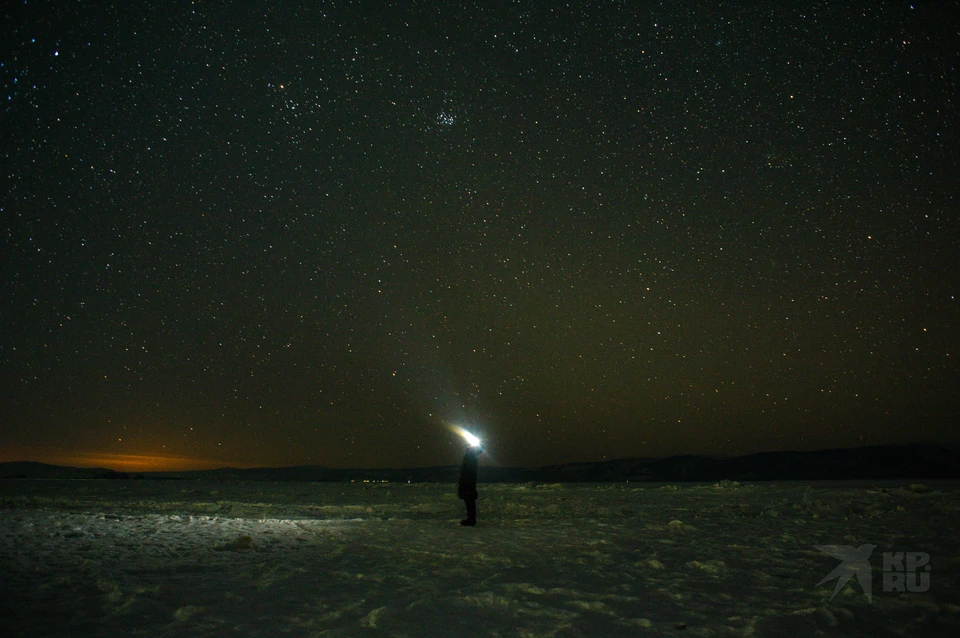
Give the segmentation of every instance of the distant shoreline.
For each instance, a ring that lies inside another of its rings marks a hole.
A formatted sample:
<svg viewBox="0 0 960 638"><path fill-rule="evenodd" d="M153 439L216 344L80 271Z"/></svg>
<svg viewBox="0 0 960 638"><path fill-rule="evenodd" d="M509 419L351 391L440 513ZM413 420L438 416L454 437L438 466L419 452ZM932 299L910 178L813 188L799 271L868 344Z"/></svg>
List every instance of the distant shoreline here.
<svg viewBox="0 0 960 638"><path fill-rule="evenodd" d="M481 480L487 483L708 483L720 481L859 481L960 480L960 452L940 445L913 445L873 446L812 451L789 451L767 452L729 458L684 455L655 459L624 459L554 465L535 468L508 468L485 466L481 468ZM0 479L192 480L342 482L443 483L455 481L459 467L455 466L397 469L348 469L313 466L177 471L123 472L105 468L83 468L51 465L30 461L0 462Z"/></svg>

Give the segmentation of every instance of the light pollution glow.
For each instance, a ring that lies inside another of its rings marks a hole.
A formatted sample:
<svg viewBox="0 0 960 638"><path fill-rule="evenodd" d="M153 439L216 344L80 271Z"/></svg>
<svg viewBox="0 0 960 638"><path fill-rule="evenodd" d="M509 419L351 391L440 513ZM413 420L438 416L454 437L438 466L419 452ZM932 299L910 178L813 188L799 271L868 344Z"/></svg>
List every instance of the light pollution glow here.
<svg viewBox="0 0 960 638"><path fill-rule="evenodd" d="M28 453L21 451L17 454L0 454L0 461L18 461L26 459L49 464L91 468L102 468L125 472L185 471L215 469L229 466L240 467L235 464L214 460L162 455L145 455L87 452L81 452L70 454L40 450L33 450Z"/></svg>

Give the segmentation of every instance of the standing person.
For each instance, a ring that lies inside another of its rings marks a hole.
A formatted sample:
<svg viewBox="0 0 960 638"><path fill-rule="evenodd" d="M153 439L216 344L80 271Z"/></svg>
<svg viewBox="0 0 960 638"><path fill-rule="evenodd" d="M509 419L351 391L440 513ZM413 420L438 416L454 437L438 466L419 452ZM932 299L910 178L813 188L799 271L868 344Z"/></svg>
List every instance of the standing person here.
<svg viewBox="0 0 960 638"><path fill-rule="evenodd" d="M478 457L483 451L482 447L478 444L468 446L462 462L458 487L458 496L465 502L467 517L459 523L464 526L476 526L476 501L478 497L477 487L478 467Z"/></svg>

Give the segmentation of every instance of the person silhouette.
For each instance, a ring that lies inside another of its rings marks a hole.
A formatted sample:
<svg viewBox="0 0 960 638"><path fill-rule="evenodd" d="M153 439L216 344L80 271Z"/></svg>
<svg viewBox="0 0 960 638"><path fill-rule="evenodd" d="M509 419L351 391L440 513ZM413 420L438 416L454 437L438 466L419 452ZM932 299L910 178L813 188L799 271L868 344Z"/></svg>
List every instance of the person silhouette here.
<svg viewBox="0 0 960 638"><path fill-rule="evenodd" d="M478 467L478 458L483 451L481 445L471 445L466 450L462 461L458 486L458 497L464 501L467 513L467 517L459 523L464 526L476 526L476 501L478 497L477 487Z"/></svg>

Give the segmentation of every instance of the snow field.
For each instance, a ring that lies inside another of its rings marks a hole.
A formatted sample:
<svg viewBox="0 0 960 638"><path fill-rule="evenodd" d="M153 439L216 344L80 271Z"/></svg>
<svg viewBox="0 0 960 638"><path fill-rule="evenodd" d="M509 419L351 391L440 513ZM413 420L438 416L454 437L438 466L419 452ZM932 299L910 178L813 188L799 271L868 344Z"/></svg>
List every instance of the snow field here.
<svg viewBox="0 0 960 638"><path fill-rule="evenodd" d="M12 636L129 635L462 636L960 636L960 544L957 540L960 500L955 486L868 486L772 484L699 486L575 485L482 485L478 528L461 528L462 505L451 485L241 483L159 481L0 481L0 633ZM839 563L812 545L875 543L872 605L854 579L831 601L834 582L815 585ZM918 594L881 591L879 558L882 551L927 551L931 556L931 588Z"/></svg>

